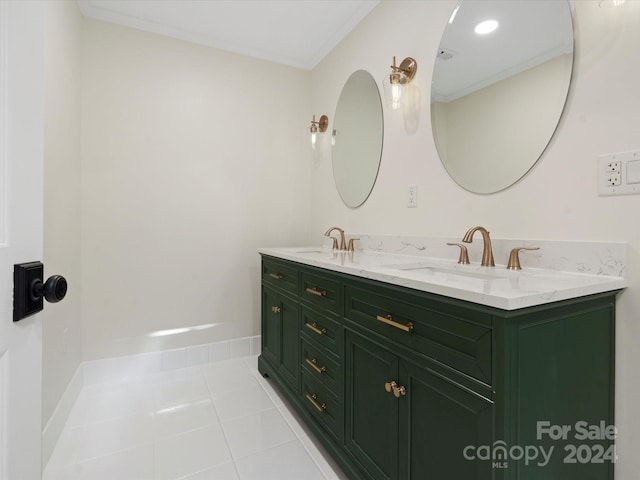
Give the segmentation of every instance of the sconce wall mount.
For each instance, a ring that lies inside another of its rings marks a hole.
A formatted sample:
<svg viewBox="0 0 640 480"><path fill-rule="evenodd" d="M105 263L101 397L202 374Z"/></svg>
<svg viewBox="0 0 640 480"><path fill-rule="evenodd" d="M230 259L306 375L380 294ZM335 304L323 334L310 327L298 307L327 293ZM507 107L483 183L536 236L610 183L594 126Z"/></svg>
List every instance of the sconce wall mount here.
<svg viewBox="0 0 640 480"><path fill-rule="evenodd" d="M412 57L408 57L403 60L400 64L400 66L396 66L396 58L394 55L393 59L393 63L391 66L392 72L390 76L390 84L397 84L395 83L403 84L410 83L413 79L417 71L417 62Z"/></svg>
<svg viewBox="0 0 640 480"><path fill-rule="evenodd" d="M314 113L311 123L310 131L311 135L311 146L315 149L317 142L317 136L318 132L323 133L328 129L329 120L326 115L322 115L318 121L315 120L315 115Z"/></svg>

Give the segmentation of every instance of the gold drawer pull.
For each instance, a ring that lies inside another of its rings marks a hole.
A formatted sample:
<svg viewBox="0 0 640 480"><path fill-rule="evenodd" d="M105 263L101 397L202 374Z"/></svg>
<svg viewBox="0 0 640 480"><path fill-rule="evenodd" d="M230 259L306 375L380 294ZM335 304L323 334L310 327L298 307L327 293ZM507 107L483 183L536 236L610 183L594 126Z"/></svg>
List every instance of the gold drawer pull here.
<svg viewBox="0 0 640 480"><path fill-rule="evenodd" d="M269 275L273 278L279 280L283 279L285 277L282 274L278 273L270 273Z"/></svg>
<svg viewBox="0 0 640 480"><path fill-rule="evenodd" d="M277 313L276 314L281 312L281 308L278 306L273 306L271 309L273 313Z"/></svg>
<svg viewBox="0 0 640 480"><path fill-rule="evenodd" d="M316 333L320 335L324 335L327 332L325 328L320 329L318 328L316 323L315 322L311 324L307 323L305 323L306 327L310 329Z"/></svg>
<svg viewBox="0 0 640 480"><path fill-rule="evenodd" d="M326 406L325 402L320 404L317 400L317 398L316 394L312 394L306 393L306 397L318 411L322 413L326 410Z"/></svg>
<svg viewBox="0 0 640 480"><path fill-rule="evenodd" d="M407 332L412 332L413 328L413 323L409 321L406 325L393 321L393 320L391 315L386 315L388 316L384 317L377 315L377 320Z"/></svg>
<svg viewBox="0 0 640 480"><path fill-rule="evenodd" d="M322 374L327 371L325 366L320 367L317 365L317 361L315 358L311 359L306 358L306 363L312 367L317 373Z"/></svg>
<svg viewBox="0 0 640 480"><path fill-rule="evenodd" d="M310 288L306 288L306 292L310 293L316 296L323 297L325 297L327 292L323 290L319 290L313 287L308 287Z"/></svg>

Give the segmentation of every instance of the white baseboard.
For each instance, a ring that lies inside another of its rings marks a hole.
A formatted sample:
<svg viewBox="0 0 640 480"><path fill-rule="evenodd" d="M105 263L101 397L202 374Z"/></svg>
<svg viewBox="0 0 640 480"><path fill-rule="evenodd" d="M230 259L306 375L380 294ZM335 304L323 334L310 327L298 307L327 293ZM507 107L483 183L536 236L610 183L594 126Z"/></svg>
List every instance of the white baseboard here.
<svg viewBox="0 0 640 480"><path fill-rule="evenodd" d="M253 336L176 349L84 362L83 375L84 385L107 382L127 378L132 378L160 372L232 359L261 353L261 336Z"/></svg>
<svg viewBox="0 0 640 480"><path fill-rule="evenodd" d="M83 387L87 385L113 381L198 365L223 361L231 359L260 354L261 350L261 335L206 344L164 351L139 354L84 362L80 364L43 431L42 436L43 465L46 465L53 451L71 411Z"/></svg>

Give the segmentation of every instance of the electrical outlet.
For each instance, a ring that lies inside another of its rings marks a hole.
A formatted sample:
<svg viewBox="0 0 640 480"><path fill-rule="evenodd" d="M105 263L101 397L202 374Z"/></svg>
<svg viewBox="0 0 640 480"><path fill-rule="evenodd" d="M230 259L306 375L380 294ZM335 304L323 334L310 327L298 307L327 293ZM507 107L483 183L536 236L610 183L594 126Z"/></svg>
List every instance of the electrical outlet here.
<svg viewBox="0 0 640 480"><path fill-rule="evenodd" d="M621 176L620 172L611 172L607 174L606 183L606 185L609 187L617 186L621 185Z"/></svg>
<svg viewBox="0 0 640 480"><path fill-rule="evenodd" d="M413 208L417 207L417 185L409 185L408 188L407 207L409 208Z"/></svg>
<svg viewBox="0 0 640 480"><path fill-rule="evenodd" d="M606 172L620 172L621 170L621 161L611 161L606 164Z"/></svg>

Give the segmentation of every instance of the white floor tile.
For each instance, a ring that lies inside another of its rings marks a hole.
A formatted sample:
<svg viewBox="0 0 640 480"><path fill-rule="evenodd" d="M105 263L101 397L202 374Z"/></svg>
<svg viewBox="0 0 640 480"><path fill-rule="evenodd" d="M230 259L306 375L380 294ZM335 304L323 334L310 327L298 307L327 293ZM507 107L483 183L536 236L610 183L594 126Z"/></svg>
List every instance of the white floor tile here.
<svg viewBox="0 0 640 480"><path fill-rule="evenodd" d="M222 465L221 465L184 477L179 480L239 480L236 468L234 463L227 463Z"/></svg>
<svg viewBox="0 0 640 480"><path fill-rule="evenodd" d="M82 390L54 450L43 475L43 480L196 480L342 480L346 478L339 468L308 438L310 434L268 381L262 378L257 369L257 355L139 376L134 380L126 376L120 381L87 385Z"/></svg>
<svg viewBox="0 0 640 480"><path fill-rule="evenodd" d="M77 463L74 468L72 480L108 480L121 479L154 480L154 468L153 445L151 444L130 450L123 451L89 460L85 462Z"/></svg>
<svg viewBox="0 0 640 480"><path fill-rule="evenodd" d="M296 436L280 413L275 407L271 409L258 412L224 422L223 427L232 455L236 460L272 447L294 440Z"/></svg>
<svg viewBox="0 0 640 480"><path fill-rule="evenodd" d="M228 392L242 388L258 385L258 381L244 362L230 361L203 367L203 374L210 392L213 394Z"/></svg>
<svg viewBox="0 0 640 480"><path fill-rule="evenodd" d="M296 440L258 453L239 460L236 463L241 480L325 480L325 477L316 465L300 441Z"/></svg>
<svg viewBox="0 0 640 480"><path fill-rule="evenodd" d="M348 480L348 478L331 458L323 447L316 441L307 436L304 436L299 439L316 464L328 480Z"/></svg>
<svg viewBox="0 0 640 480"><path fill-rule="evenodd" d="M223 421L268 409L273 408L274 404L259 384L253 386L241 388L233 391L220 393L212 395L216 409L221 420Z"/></svg>
<svg viewBox="0 0 640 480"><path fill-rule="evenodd" d="M170 380L157 385L154 390L154 396L156 411L177 405L193 402L205 399L209 399L209 391L202 375L192 376Z"/></svg>
<svg viewBox="0 0 640 480"><path fill-rule="evenodd" d="M304 424L296 413L292 411L285 404L281 404L277 406L277 407L283 417L287 422L294 433L297 437L301 437L311 435L310 430L307 429Z"/></svg>
<svg viewBox="0 0 640 480"><path fill-rule="evenodd" d="M160 480L174 480L197 473L212 467L230 462L232 459L222 429L219 425L214 425L155 442L155 479Z"/></svg>
<svg viewBox="0 0 640 480"><path fill-rule="evenodd" d="M98 423L93 423L82 427L82 441L78 449L77 461L80 462L97 457L108 455L116 452L153 443L153 418L151 414L123 417Z"/></svg>
<svg viewBox="0 0 640 480"><path fill-rule="evenodd" d="M280 406L284 406L284 401L280 394L272 385L272 384L267 381L260 383L262 387L269 396L275 405Z"/></svg>
<svg viewBox="0 0 640 480"><path fill-rule="evenodd" d="M207 398L194 402L176 405L155 411L155 439L159 440L177 435L206 426L219 424L218 418L211 400Z"/></svg>
<svg viewBox="0 0 640 480"><path fill-rule="evenodd" d="M83 388L71 412L66 426L75 426L115 419L119 417L140 413L147 413L152 412L154 407L152 390L150 384L130 384L127 382L115 384L111 383L107 384L93 385Z"/></svg>

